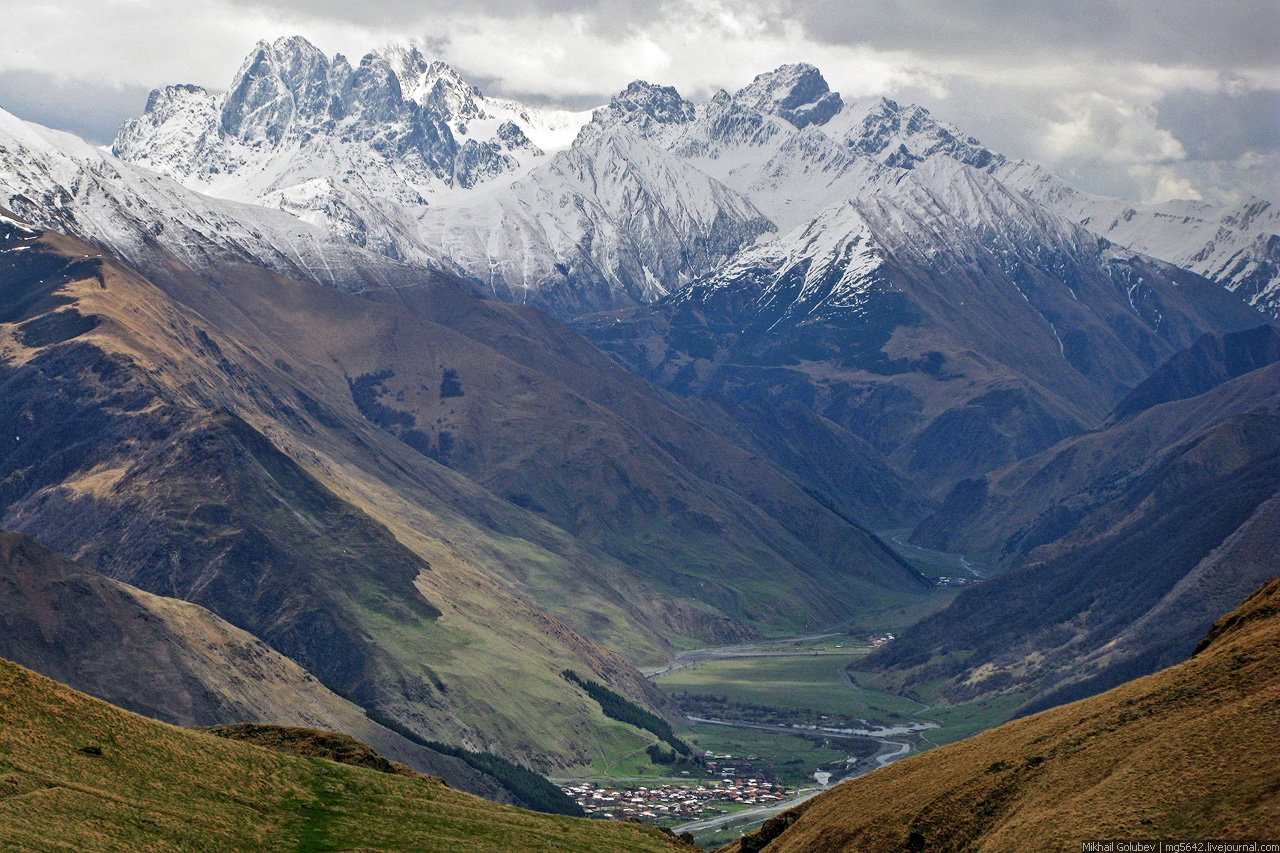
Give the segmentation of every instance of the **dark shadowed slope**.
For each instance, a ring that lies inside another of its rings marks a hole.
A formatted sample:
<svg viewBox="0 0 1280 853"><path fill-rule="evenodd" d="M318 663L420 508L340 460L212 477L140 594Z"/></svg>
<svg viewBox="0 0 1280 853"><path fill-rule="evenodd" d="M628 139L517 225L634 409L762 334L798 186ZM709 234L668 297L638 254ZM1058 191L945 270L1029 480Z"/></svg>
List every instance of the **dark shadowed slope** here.
<svg viewBox="0 0 1280 853"><path fill-rule="evenodd" d="M720 405L663 391L619 366L579 334L536 309L480 299L458 287L432 286L368 292L370 299L402 301L412 312L467 335L526 367L555 378L579 394L640 429L665 452L702 479L725 486L776 517L796 535L806 535L791 486L778 482L778 471L764 459L771 459L790 477L821 492L824 500L834 501L842 513L876 528L899 526L919 516L922 504L918 489L888 464L881 454L830 422L798 406L761 406L748 411L735 408L731 417Z"/></svg>
<svg viewBox="0 0 1280 853"><path fill-rule="evenodd" d="M1227 381L1280 360L1280 331L1273 325L1263 325L1254 328L1224 335L1205 334L1190 347L1175 354L1122 400L1112 412L1109 421L1114 423L1159 404L1200 395Z"/></svg>
<svg viewBox="0 0 1280 853"><path fill-rule="evenodd" d="M916 533L923 542L1014 559L1014 567L964 592L945 610L905 632L903 637L865 662L864 667L896 673L914 683L936 679L944 696L954 700L1024 688L1035 694L1029 708L1093 693L1170 664L1187 654L1221 608L1280 569L1269 534L1275 527L1276 496L1280 494L1280 366L1279 362L1234 379L1200 396L1155 406L1105 430L1073 438L1032 459L956 488L940 512Z"/></svg>
<svg viewBox="0 0 1280 853"><path fill-rule="evenodd" d="M176 599L153 595L77 565L22 534L0 530L0 656L128 710L178 725L253 722L314 727L348 733L373 744L381 751L420 770L444 778L451 786L505 802L516 802L498 782L451 757L424 748L370 721L361 708L333 693L300 666L250 634L236 628L204 608Z"/></svg>

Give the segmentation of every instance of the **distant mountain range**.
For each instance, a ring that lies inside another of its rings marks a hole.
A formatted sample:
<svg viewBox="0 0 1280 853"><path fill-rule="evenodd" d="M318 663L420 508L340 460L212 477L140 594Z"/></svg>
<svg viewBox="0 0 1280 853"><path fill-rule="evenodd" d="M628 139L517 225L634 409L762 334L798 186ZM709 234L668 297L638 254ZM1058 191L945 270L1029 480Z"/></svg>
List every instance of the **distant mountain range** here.
<svg viewBox="0 0 1280 853"><path fill-rule="evenodd" d="M195 86L175 86L154 92L142 117L125 124L111 149L119 158L169 176L206 194L286 210L351 242L397 260L452 266L510 301L538 304L562 316L655 301L769 232L788 232L847 199L892 196L897 177L928 161L947 159L989 174L1006 188L1109 240L1208 276L1266 311L1277 311L1280 248L1275 207L1255 198L1229 209L1201 203L1147 207L1086 195L1040 167L1003 157L919 107L876 98L845 102L811 65L789 65L760 76L733 95L722 91L706 104L694 104L669 87L636 82L594 113L566 113L484 97L447 65L401 47L368 54L354 67L343 56L327 57L303 38L258 43L224 93L214 96Z"/></svg>

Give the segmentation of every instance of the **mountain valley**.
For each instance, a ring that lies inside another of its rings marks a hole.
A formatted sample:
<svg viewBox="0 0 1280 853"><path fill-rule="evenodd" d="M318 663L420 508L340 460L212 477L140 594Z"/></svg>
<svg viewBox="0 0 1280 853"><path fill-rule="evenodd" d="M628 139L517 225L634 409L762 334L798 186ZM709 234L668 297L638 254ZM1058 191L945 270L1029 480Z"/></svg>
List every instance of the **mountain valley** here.
<svg viewBox="0 0 1280 853"><path fill-rule="evenodd" d="M662 405L661 397L613 367L619 379L583 388L614 401L624 417L458 333L406 314L402 301L381 303L247 269L215 289L173 264L164 290L68 237L9 225L7 237L26 248L7 254L9 282L5 425L16 437L6 460L4 523L104 573L150 591L199 603L292 657L338 693L440 739L443 724L466 746L572 764L592 761L587 740L556 720L566 711L511 706L498 668L485 688L474 667L508 658L521 676L558 696L560 661L573 660L635 697L662 705L662 699L633 669L568 626L572 624L641 659L666 655L670 633L714 639L747 636L770 624L828 620L891 596L923 595L929 585L871 534L827 508L765 463ZM653 502L684 506L666 534L641 509ZM438 303L477 301L477 296L442 278ZM561 425L541 449L517 437L539 435L529 419ZM441 393L444 372L453 371L462 394ZM565 331L552 346L589 347ZM404 426L435 414L430 434ZM615 495L607 513L595 512L605 488ZM513 322L497 304L488 322ZM598 480L601 463L617 472ZM701 444L679 434L702 432Z"/></svg>
<svg viewBox="0 0 1280 853"><path fill-rule="evenodd" d="M1097 822L1064 821L1054 798L1084 778L1103 800L1121 781L1187 763L1164 726L1219 760L1212 719L1238 730L1238 752L1268 752L1254 715L1269 705L1280 492L1280 237L1269 201L1139 203L1087 194L1041 166L1007 157L916 104L836 93L813 64L787 64L698 101L638 79L592 111L490 98L420 45L392 45L349 62L297 36L257 43L223 92L185 84L161 87L103 148L0 111L0 651L1 658L0 809L48 798L0 839L21 849L63 817L108 828L66 842L89 850L127 843L181 849L206 830L215 849L694 849L659 828L574 820L575 802L626 785L701 786L729 767L808 796L847 775L852 780L796 807L750 814L698 839L734 850L985 849L1112 831L1134 835L1280 828L1270 772L1259 761L1196 777L1196 791L1150 788L1151 808L1071 800ZM379 835L361 812L404 829Z"/></svg>

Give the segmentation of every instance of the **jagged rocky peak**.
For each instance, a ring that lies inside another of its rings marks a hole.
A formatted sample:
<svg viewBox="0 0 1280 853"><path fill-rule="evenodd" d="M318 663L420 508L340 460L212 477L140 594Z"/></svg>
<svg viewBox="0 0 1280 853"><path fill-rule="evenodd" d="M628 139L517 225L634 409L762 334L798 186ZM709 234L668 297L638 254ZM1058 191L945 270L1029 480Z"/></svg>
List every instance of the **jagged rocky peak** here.
<svg viewBox="0 0 1280 853"><path fill-rule="evenodd" d="M212 96L202 87L189 84L178 84L151 91L144 109L144 114L154 116L158 121L162 121L176 114L188 111L194 107L202 107L212 101Z"/></svg>
<svg viewBox="0 0 1280 853"><path fill-rule="evenodd" d="M506 120L497 128L497 136L503 146L509 151L525 150L539 157L543 154L542 150L532 143L522 129L514 121Z"/></svg>
<svg viewBox="0 0 1280 853"><path fill-rule="evenodd" d="M861 123L852 128L843 141L857 153L875 158L888 165L903 168L913 168L915 164L935 154L942 154L976 168L986 169L1000 157L984 147L978 139L965 135L957 127L935 120L926 108L914 104L903 106L888 98L881 98L867 112Z"/></svg>
<svg viewBox="0 0 1280 853"><path fill-rule="evenodd" d="M694 120L696 112L695 105L682 97L674 87L657 85L638 80L633 82L624 90L612 98L609 104L595 111L593 121L598 124L626 123L639 126L643 130L655 125L684 124Z"/></svg>
<svg viewBox="0 0 1280 853"><path fill-rule="evenodd" d="M226 134L250 145L277 144L296 119L316 120L329 112L331 97L330 62L323 52L299 35L269 43L261 40L243 63L228 92L221 114L221 127Z"/></svg>
<svg viewBox="0 0 1280 853"><path fill-rule="evenodd" d="M228 91L221 112L221 130L227 135L251 146L277 145L292 131L313 131L331 121L352 119L371 124L413 120L407 112L399 75L390 62L376 52L365 55L354 69L340 53L331 59L303 37L296 36L269 43L260 41L246 59Z"/></svg>
<svg viewBox="0 0 1280 853"><path fill-rule="evenodd" d="M735 99L724 90L719 90L708 105L705 112L706 130L708 141L731 146L742 144L762 144L777 134L778 128L768 115L760 110ZM696 140L691 140L676 151L684 156L688 156L705 153L706 145Z"/></svg>
<svg viewBox="0 0 1280 853"><path fill-rule="evenodd" d="M838 93L831 91L827 82L815 66L802 63L782 66L774 71L758 75L751 84L739 91L733 98L739 102L764 112L782 117L799 129L812 125L823 125L842 109L843 101Z"/></svg>
<svg viewBox="0 0 1280 853"><path fill-rule="evenodd" d="M300 112L307 114L313 114L323 109L327 102L328 88L328 74L331 64L328 58L321 50L301 36L279 39L270 47L277 70L286 87L293 93Z"/></svg>
<svg viewBox="0 0 1280 853"><path fill-rule="evenodd" d="M150 93L143 115L125 122L112 144L112 153L124 159L142 163L175 176L189 175L198 168L199 152L206 152L218 139L218 99L199 86L180 84L154 90ZM185 159L176 162L165 154L170 147L186 153Z"/></svg>
<svg viewBox="0 0 1280 853"><path fill-rule="evenodd" d="M388 62L399 78L405 98L415 101L419 100L418 84L423 78L431 64L415 43L405 44L393 43L383 48L379 53Z"/></svg>
<svg viewBox="0 0 1280 853"><path fill-rule="evenodd" d="M357 116L368 122L389 123L404 118L405 105L399 78L389 63L375 52L362 57L360 64L345 81L341 89L341 95L344 111L347 116Z"/></svg>
<svg viewBox="0 0 1280 853"><path fill-rule="evenodd" d="M483 96L478 88L464 81L453 67L439 60L435 60L429 65L421 79L423 90L418 102L426 106L433 107L454 120L462 122L487 117L482 105Z"/></svg>
<svg viewBox="0 0 1280 853"><path fill-rule="evenodd" d="M390 65L398 77L405 99L435 110L452 121L464 122L486 117L481 90L463 79L456 69L441 60L428 60L415 43L408 45L391 45L379 53Z"/></svg>
<svg viewBox="0 0 1280 853"><path fill-rule="evenodd" d="M343 185L361 193L421 206L436 189L467 187L512 171L545 153L528 138L529 115L505 103L489 101L446 63L428 58L417 45L394 45L365 55L354 66L339 53L330 58L303 37L257 42L224 94L212 95L197 87L175 86L153 93L144 115L123 125L112 151L127 161L141 164L207 191L216 183L220 195L275 206L283 204L300 217L304 208L345 234L349 231L345 216L337 216L307 182L325 169ZM292 187L301 189L287 196L280 193Z"/></svg>

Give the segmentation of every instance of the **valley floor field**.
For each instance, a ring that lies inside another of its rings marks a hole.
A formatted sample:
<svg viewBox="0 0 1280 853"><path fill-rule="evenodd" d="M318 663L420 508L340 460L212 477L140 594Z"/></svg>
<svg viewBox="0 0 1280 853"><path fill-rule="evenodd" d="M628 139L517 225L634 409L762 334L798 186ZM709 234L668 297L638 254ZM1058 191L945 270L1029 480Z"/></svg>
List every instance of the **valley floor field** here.
<svg viewBox="0 0 1280 853"><path fill-rule="evenodd" d="M782 781L796 792L795 804L838 781L870 772L915 752L959 740L1007 720L1025 697L1017 693L955 707L934 707L887 690L876 689L870 678L850 669L865 655L888 642L916 613L896 613L891 628L853 629L679 652L672 664L645 672L694 721L680 735L706 753L707 772L729 780L750 775ZM708 846L734 839L783 809L784 804L761 804L741 810L707 816L675 825L675 832L692 832L700 845ZM955 591L938 589L932 608L950 600ZM930 559L955 560L959 555L934 554Z"/></svg>
<svg viewBox="0 0 1280 853"><path fill-rule="evenodd" d="M708 769L730 779L752 774L780 780L796 790L794 804L838 781L870 772L915 752L959 740L1007 720L1025 697L1012 694L982 703L936 708L893 693L861 686L858 675L847 670L871 647L844 634L821 638L798 638L790 644L775 640L767 653L744 654L742 646L729 647L720 659L715 649L698 650L698 660L655 676L655 683L676 701L695 724L681 731L682 737L706 752ZM721 844L755 828L781 809L782 804L767 804L728 814L713 814L672 827L677 832L691 831L700 845Z"/></svg>
<svg viewBox="0 0 1280 853"><path fill-rule="evenodd" d="M962 587L982 577L965 556L915 548L902 542L904 530L881 533L910 564L939 584L931 594L919 599L886 606L847 625L798 636L769 638L723 646L680 650L669 663L641 671L672 699L692 723L678 733L704 755L701 764L655 765L642 742L616 745L618 751L597 761L589 777L556 780L583 803L594 801L603 815L629 804L641 819L693 834L700 846L711 847L733 839L839 781L868 773L916 752L961 739L1006 721L1026 697L1013 693L959 706L932 707L927 688L907 696L894 692L886 682L854 669L863 656L894 640L900 631L950 602ZM766 780L784 800L762 799L755 793ZM687 807L677 806L682 785L689 791ZM648 804L672 802L665 811Z"/></svg>

